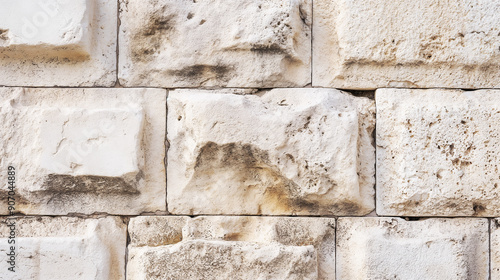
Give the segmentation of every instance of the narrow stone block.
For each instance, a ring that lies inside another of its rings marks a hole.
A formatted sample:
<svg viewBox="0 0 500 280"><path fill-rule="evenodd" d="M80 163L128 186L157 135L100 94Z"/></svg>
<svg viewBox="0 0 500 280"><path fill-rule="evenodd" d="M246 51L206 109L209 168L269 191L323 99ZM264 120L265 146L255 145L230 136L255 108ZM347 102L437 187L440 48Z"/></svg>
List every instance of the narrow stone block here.
<svg viewBox="0 0 500 280"><path fill-rule="evenodd" d="M168 153L168 209L174 214L256 214L281 215L365 215L374 209L374 151L371 134L374 128L374 102L366 98L359 98L334 89L278 89L260 92L252 95L230 94L250 92L229 89L209 91L191 90L176 90L169 93L168 104L168 138L170 145Z"/></svg>
<svg viewBox="0 0 500 280"><path fill-rule="evenodd" d="M488 221L484 219L428 219L416 221L408 221L398 218L380 218L369 217L365 218L339 218L337 232L337 279L438 279L489 279L489 256Z"/></svg>
<svg viewBox="0 0 500 280"><path fill-rule="evenodd" d="M414 216L500 216L500 176L497 169L500 158L500 91L490 90L467 91L434 89L430 90L382 89L376 91L377 114L377 213L381 215Z"/></svg>

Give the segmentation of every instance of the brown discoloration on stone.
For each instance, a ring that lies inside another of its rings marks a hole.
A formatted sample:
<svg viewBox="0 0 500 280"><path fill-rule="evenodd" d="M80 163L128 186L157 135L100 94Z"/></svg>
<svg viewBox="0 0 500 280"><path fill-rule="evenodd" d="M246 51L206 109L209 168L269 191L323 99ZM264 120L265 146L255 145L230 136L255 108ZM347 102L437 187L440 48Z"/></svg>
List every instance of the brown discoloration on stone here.
<svg viewBox="0 0 500 280"><path fill-rule="evenodd" d="M150 61L154 58L154 54L159 51L164 41L168 39L171 34L174 30L176 15L172 14L168 15L154 14L156 15L148 20L144 28L139 32L134 35L135 44L131 48L131 57L134 62L146 62Z"/></svg>
<svg viewBox="0 0 500 280"><path fill-rule="evenodd" d="M113 193L126 194L140 194L134 183L128 182L125 179L116 177L94 176L87 175L83 176L77 176L54 174L49 174L45 179L42 185L43 192L66 193L87 193L94 192L102 194L109 194ZM140 174L137 174L138 177L141 178Z"/></svg>

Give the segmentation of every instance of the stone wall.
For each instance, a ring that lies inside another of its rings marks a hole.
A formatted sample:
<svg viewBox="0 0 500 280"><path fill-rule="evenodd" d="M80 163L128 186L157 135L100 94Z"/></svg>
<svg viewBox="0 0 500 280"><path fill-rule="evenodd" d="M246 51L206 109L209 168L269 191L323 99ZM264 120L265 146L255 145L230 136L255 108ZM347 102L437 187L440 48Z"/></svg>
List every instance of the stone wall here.
<svg viewBox="0 0 500 280"><path fill-rule="evenodd" d="M26 0L0 2L0 216L0 279L107 279L111 280L202 279L500 279L500 125L500 2L489 0L398 0Z"/></svg>

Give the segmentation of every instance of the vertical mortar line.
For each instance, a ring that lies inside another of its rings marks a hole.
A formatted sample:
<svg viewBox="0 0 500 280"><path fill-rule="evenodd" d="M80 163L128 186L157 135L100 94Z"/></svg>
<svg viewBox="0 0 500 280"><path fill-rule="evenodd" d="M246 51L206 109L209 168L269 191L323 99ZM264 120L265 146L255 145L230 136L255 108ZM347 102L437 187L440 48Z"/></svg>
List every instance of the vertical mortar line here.
<svg viewBox="0 0 500 280"><path fill-rule="evenodd" d="M313 36L314 18L314 0L311 0L311 29L310 27L311 33L311 39L310 37L311 45L311 49L310 68L310 79L311 87L313 87L313 72L314 74L313 67L314 63L313 62Z"/></svg>
<svg viewBox="0 0 500 280"><path fill-rule="evenodd" d="M119 82L118 76L119 66L119 37L120 33L119 32L121 24L120 17L120 0L116 0L117 2L117 20L116 37L117 35L116 42L116 53L115 78L116 78L115 83L115 87L117 86L121 86Z"/></svg>
<svg viewBox="0 0 500 280"><path fill-rule="evenodd" d="M373 95L373 99L375 106L375 122L374 129L372 133L373 142L374 150L374 184L373 188L374 192L374 208L375 214L378 218L377 207L377 126L378 114L376 98L376 93L377 89L375 89Z"/></svg>
<svg viewBox="0 0 500 280"><path fill-rule="evenodd" d="M167 102L169 94L169 90L165 89L166 93L165 108L166 112L165 121L165 129L164 146L165 154L164 159L165 177L166 181L165 190L165 203L166 209L165 211L169 214L170 214L168 210L168 203L167 196L168 198L167 179L168 155L168 151L170 147L170 143L168 141L168 136L167 138L168 130L168 102Z"/></svg>
<svg viewBox="0 0 500 280"><path fill-rule="evenodd" d="M491 280L491 273L492 269L491 264L491 236L492 232L491 231L492 219L490 218L488 218L488 279Z"/></svg>
<svg viewBox="0 0 500 280"><path fill-rule="evenodd" d="M334 261L335 259L334 268L335 273L334 278L335 279L337 279L337 261L338 263L337 254L337 247L338 243L337 237L338 219L338 217L336 217L335 220L335 224L334 235L335 233L334 240L335 244L334 249Z"/></svg>
<svg viewBox="0 0 500 280"><path fill-rule="evenodd" d="M128 256L129 252L128 251L128 247L130 243L129 229L130 217L125 217L126 225L126 238L125 253L124 272L124 280L127 280L127 274Z"/></svg>

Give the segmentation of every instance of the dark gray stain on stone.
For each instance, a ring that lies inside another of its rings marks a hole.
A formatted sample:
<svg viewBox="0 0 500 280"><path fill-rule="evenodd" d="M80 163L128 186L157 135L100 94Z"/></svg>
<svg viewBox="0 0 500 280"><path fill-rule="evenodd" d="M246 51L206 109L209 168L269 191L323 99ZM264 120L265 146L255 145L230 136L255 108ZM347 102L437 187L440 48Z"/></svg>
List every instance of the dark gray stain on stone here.
<svg viewBox="0 0 500 280"><path fill-rule="evenodd" d="M43 192L66 193L96 193L96 195L101 194L140 194L134 183L126 182L125 179L117 177L95 176L84 175L78 176L55 174L49 174L45 179L42 185ZM142 172L139 172L135 179L142 177Z"/></svg>
<svg viewBox="0 0 500 280"><path fill-rule="evenodd" d="M167 72L171 75L178 76L182 78L189 79L195 79L195 80L203 78L214 78L218 80L224 80L226 76L230 71L230 67L225 65L211 65L198 64L186 67L179 70L170 70Z"/></svg>

